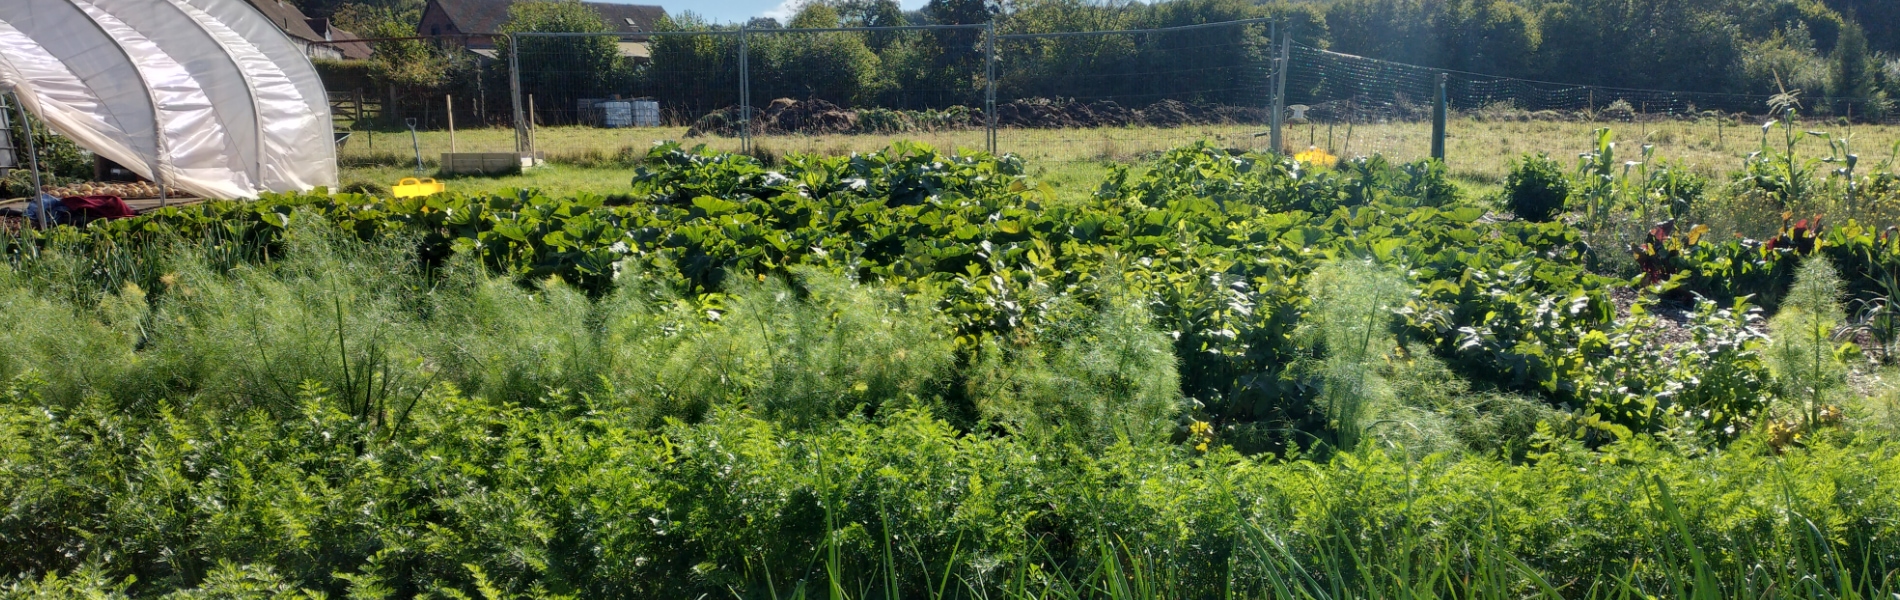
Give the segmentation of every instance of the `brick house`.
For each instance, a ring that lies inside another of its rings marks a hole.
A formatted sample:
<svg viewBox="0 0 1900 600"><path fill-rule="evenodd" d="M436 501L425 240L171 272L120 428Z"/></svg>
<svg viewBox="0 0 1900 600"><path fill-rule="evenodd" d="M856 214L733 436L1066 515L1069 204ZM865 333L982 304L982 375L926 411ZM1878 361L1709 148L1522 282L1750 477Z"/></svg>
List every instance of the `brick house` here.
<svg viewBox="0 0 1900 600"><path fill-rule="evenodd" d="M328 19L313 19L308 17L287 0L247 0L250 4L266 18L279 26L306 55L314 59L348 59L357 60L370 58L372 46L366 42L351 42L362 38L352 33L332 26Z"/></svg>

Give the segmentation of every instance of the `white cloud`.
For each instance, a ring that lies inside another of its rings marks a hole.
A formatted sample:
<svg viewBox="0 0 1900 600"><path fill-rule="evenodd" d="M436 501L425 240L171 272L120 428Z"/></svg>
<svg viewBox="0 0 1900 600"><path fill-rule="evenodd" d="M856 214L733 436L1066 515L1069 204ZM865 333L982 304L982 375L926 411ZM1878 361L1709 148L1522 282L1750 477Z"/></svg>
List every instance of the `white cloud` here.
<svg viewBox="0 0 1900 600"><path fill-rule="evenodd" d="M805 3L806 0L783 0L778 6L763 13L760 16L776 19L782 24L789 22L791 19Z"/></svg>

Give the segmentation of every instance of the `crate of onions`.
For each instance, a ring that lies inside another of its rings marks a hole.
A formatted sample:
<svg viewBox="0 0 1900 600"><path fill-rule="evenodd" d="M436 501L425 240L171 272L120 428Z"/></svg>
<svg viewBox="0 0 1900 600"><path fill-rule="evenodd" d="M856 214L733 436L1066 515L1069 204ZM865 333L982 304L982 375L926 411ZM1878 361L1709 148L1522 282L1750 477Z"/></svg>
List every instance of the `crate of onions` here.
<svg viewBox="0 0 1900 600"><path fill-rule="evenodd" d="M159 198L160 187L152 182L125 182L121 183L87 182L61 186L48 186L43 188L44 193L57 197L92 196L115 196L125 199ZM183 192L175 188L168 188L166 196L172 198L184 196Z"/></svg>

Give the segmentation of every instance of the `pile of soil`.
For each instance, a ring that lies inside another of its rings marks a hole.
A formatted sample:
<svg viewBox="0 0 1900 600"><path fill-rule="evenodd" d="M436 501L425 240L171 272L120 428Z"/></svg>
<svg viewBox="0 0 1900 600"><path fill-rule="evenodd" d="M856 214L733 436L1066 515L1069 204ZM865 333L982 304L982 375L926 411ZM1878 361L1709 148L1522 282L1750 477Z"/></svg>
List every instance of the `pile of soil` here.
<svg viewBox="0 0 1900 600"><path fill-rule="evenodd" d="M845 109L822 99L799 100L780 98L761 108L755 109L753 128L753 135L794 134L809 134L814 135L848 133L855 130L858 119L858 111ZM733 137L740 134L741 110L735 106L715 111L700 118L687 132L687 138L711 135Z"/></svg>
<svg viewBox="0 0 1900 600"><path fill-rule="evenodd" d="M1163 100L1139 109L1131 109L1112 101L1078 102L1044 99L1027 99L997 105L998 125L1009 127L1030 128L1116 127L1143 125L1161 127L1220 124L1265 123L1268 110L1261 108L1179 102L1175 100Z"/></svg>
<svg viewBox="0 0 1900 600"><path fill-rule="evenodd" d="M1262 124L1268 120L1266 108L1205 104L1163 100L1139 109L1125 107L1113 101L1082 102L1042 98L1011 101L997 106L998 126L1039 129L1139 126L1169 127L1220 124ZM753 135L873 133L898 133L915 129L942 130L982 127L985 122L981 109L957 107L937 114L928 124L921 123L910 112L881 109L846 109L821 99L796 100L784 97L754 110ZM703 115L687 132L687 137L712 136L732 137L739 135L741 110L736 105Z"/></svg>

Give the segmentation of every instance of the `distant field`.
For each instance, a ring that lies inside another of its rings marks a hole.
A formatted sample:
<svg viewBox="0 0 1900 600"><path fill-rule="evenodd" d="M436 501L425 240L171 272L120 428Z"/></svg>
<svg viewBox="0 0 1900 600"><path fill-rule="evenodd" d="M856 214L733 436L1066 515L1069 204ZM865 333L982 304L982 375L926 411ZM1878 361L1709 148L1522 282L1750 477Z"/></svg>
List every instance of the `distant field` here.
<svg viewBox="0 0 1900 600"><path fill-rule="evenodd" d="M1640 123L1521 121L1483 121L1461 117L1448 126L1448 167L1461 182L1484 189L1501 183L1511 159L1527 153L1545 152L1565 161L1588 148L1593 130L1605 126L1614 130L1622 160L1641 160L1641 144L1656 145L1655 159L1680 163L1703 175L1719 176L1735 169L1762 143L1759 124L1669 121ZM656 141L675 140L737 152L739 139L715 137L686 138L684 127L612 129L562 127L539 129L534 144L558 168L535 171L522 176L465 180L459 189L477 191L526 186L606 193L623 189L632 164ZM1223 147L1265 149L1264 127L1231 125L1170 128L1136 127L1050 130L1002 130L998 136L999 151L1017 154L1061 181L1076 173L1101 171L1108 164L1135 161L1165 149L1205 139ZM1429 155L1430 123L1347 124L1292 124L1286 130L1286 144L1295 149L1322 147L1342 156L1379 154L1400 161ZM974 130L880 135L766 136L755 141L763 151L776 155L807 153L837 155L880 149L899 139L912 139L943 149L983 149L984 132ZM345 182L392 180L414 172L409 134L358 132L341 151ZM1850 149L1871 164L1887 159L1900 139L1900 125L1804 124L1807 130L1851 135ZM456 132L455 149L465 152L507 152L515 149L512 129L477 129ZM426 170L431 175L440 154L451 150L449 133L432 131L417 134ZM1812 137L1800 141L1801 155L1818 158L1827 156L1826 142Z"/></svg>

